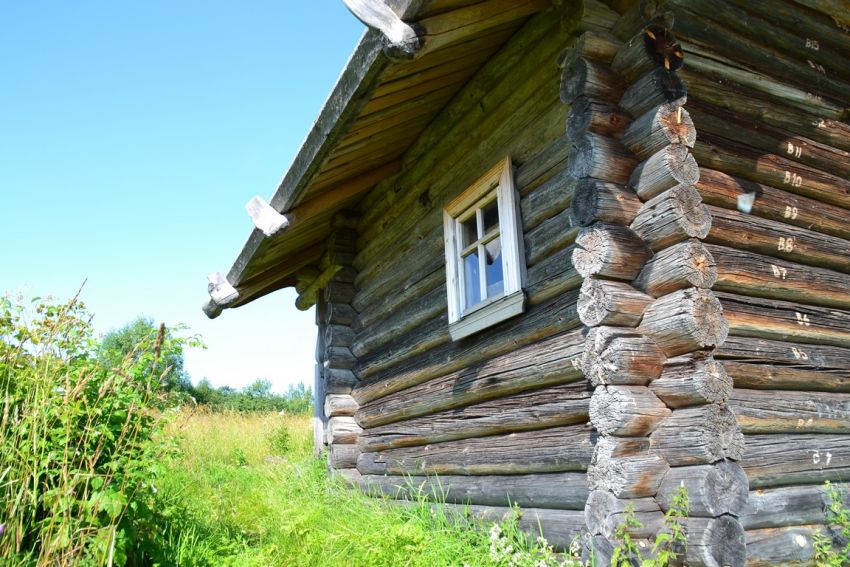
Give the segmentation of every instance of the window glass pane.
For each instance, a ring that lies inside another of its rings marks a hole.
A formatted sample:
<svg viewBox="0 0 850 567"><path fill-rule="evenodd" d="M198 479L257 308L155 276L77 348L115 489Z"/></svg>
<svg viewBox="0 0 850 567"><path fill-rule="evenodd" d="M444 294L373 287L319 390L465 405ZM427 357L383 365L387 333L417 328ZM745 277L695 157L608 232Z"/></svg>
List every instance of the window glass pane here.
<svg viewBox="0 0 850 567"><path fill-rule="evenodd" d="M463 250L478 239L477 228L476 215L474 214L461 224L461 247Z"/></svg>
<svg viewBox="0 0 850 567"><path fill-rule="evenodd" d="M485 253L485 266L487 286L487 298L502 296L504 292L504 279L500 238L496 238L484 245Z"/></svg>
<svg viewBox="0 0 850 567"><path fill-rule="evenodd" d="M483 208L483 216L484 234L488 233L493 229L497 227L499 223L498 210L498 202L495 200Z"/></svg>
<svg viewBox="0 0 850 567"><path fill-rule="evenodd" d="M465 304L467 308L475 305L481 301L480 290L479 259L477 251L471 253L463 259L464 271L465 297Z"/></svg>

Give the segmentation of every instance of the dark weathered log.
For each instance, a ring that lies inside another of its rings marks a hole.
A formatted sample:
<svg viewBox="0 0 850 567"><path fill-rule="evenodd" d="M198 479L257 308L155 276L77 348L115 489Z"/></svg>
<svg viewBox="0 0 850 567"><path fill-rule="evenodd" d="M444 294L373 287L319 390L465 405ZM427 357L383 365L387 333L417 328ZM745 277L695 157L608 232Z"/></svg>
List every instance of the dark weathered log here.
<svg viewBox="0 0 850 567"><path fill-rule="evenodd" d="M850 312L783 301L740 296L718 291L717 296L723 306L724 313L729 325L729 332L734 335L783 340L792 340L807 343L845 347L850 346Z"/></svg>
<svg viewBox="0 0 850 567"><path fill-rule="evenodd" d="M350 304L356 294L356 288L349 282L344 282L335 280L328 283L324 290L324 297L326 302L332 302ZM344 268L336 274L338 275L348 268Z"/></svg>
<svg viewBox="0 0 850 567"><path fill-rule="evenodd" d="M323 368L322 375L326 393L333 394L350 394L353 387L359 383L352 370L345 369Z"/></svg>
<svg viewBox="0 0 850 567"><path fill-rule="evenodd" d="M698 351L669 359L665 365L662 375L651 383L651 389L668 407L678 408L709 403L725 402L732 392L732 380L727 374L722 364L714 359L710 351Z"/></svg>
<svg viewBox="0 0 850 567"><path fill-rule="evenodd" d="M570 137L565 133L547 143L517 167L514 173L514 184L522 199L566 169L570 146Z"/></svg>
<svg viewBox="0 0 850 567"><path fill-rule="evenodd" d="M689 288L671 293L658 299L646 309L639 330L652 338L669 357L721 344L726 339L729 328L720 302L711 291L697 288Z"/></svg>
<svg viewBox="0 0 850 567"><path fill-rule="evenodd" d="M640 437L647 435L653 431L663 419L671 415L671 410L645 386L636 386L608 385L610 386L597 386L590 401L589 409L591 422L600 433L607 435Z"/></svg>
<svg viewBox="0 0 850 567"><path fill-rule="evenodd" d="M664 529L663 513L654 498L643 498L621 499L606 491L600 490L595 490L590 492L585 509L585 518L588 530L593 535L602 535L609 539L613 539L618 526L624 525L627 533L636 538L654 538L656 534ZM638 520L639 525L630 525L625 522L626 510L630 508L634 518Z"/></svg>
<svg viewBox="0 0 850 567"><path fill-rule="evenodd" d="M562 102L569 104L582 95L590 98L614 103L618 102L625 88L621 78L606 64L582 58L577 58L570 62L569 66L564 68L561 79L560 94Z"/></svg>
<svg viewBox="0 0 850 567"><path fill-rule="evenodd" d="M588 484L591 490L599 490L608 491L620 498L635 498L655 495L669 467L664 459L657 454L649 452L649 438L626 438L602 436L598 440L588 470Z"/></svg>
<svg viewBox="0 0 850 567"><path fill-rule="evenodd" d="M704 238L709 232L712 222L711 216L706 206L702 205L700 195L692 185L679 185L654 197L645 203L630 226L635 233L653 250L661 250L679 242L692 238Z"/></svg>
<svg viewBox="0 0 850 567"><path fill-rule="evenodd" d="M686 67L678 72L687 84L693 100L706 103L757 119L769 125L780 128L842 150L850 150L850 126L842 122L826 109L812 109L805 111L789 106L786 99L781 96L767 95L744 86L734 77L728 76L729 67L716 64L709 74L688 71L692 60L699 62L699 58L693 56ZM754 78L759 77L764 81L764 75L753 74Z"/></svg>
<svg viewBox="0 0 850 567"><path fill-rule="evenodd" d="M729 175L719 171L704 168L700 168L700 179L696 186L706 204L714 205L728 209L748 209L751 214L771 220L805 228L850 240L850 226L846 221L846 209L804 197L785 191ZM746 206L751 198L753 204Z"/></svg>
<svg viewBox="0 0 850 567"><path fill-rule="evenodd" d="M565 247L574 242L580 229L571 209L566 209L542 223L534 229L526 233L525 242L526 265L530 268L540 262L550 259Z"/></svg>
<svg viewBox="0 0 850 567"><path fill-rule="evenodd" d="M580 320L587 326L608 325L634 327L638 325L647 306L653 302L653 298L635 289L627 283L608 280L602 280L591 277L584 280L581 287L577 307Z"/></svg>
<svg viewBox="0 0 850 567"><path fill-rule="evenodd" d="M351 444L356 443L362 430L356 423L353 417L343 417L331 417L328 422L327 435L328 444Z"/></svg>
<svg viewBox="0 0 850 567"><path fill-rule="evenodd" d="M572 104L567 122L567 133L570 139L579 139L588 132L619 139L622 135L630 119L626 114L619 110L616 104L593 100L580 95Z"/></svg>
<svg viewBox="0 0 850 567"><path fill-rule="evenodd" d="M515 431L525 431L587 422L591 392L585 380L569 384L527 392L403 421L375 427L366 430L359 438L361 451L375 451L505 433Z"/></svg>
<svg viewBox="0 0 850 567"><path fill-rule="evenodd" d="M715 137L733 141L765 153L780 155L787 159L807 165L824 172L843 178L850 177L850 152L821 143L785 130L767 125L757 119L734 113L704 103L690 105L694 121L700 125L700 135L709 134Z"/></svg>
<svg viewBox="0 0 850 567"><path fill-rule="evenodd" d="M401 448L377 452L362 453L358 460L357 467L361 474L440 474L480 475L497 474L523 474L585 470L591 458L594 435L588 426L574 425L541 430L446 442L423 446Z"/></svg>
<svg viewBox="0 0 850 567"><path fill-rule="evenodd" d="M334 469L354 468L357 464L359 454L359 450L356 444L335 444L330 446L328 455L330 467Z"/></svg>
<svg viewBox="0 0 850 567"><path fill-rule="evenodd" d="M729 516L722 516L718 518L689 518L685 521L686 526L685 563L690 566L704 566L708 567L725 566L744 566L746 557L746 549L744 529L736 518Z"/></svg>
<svg viewBox="0 0 850 567"><path fill-rule="evenodd" d="M325 397L324 406L324 413L327 417L350 416L354 415L359 406L355 400L349 395L344 395L330 394Z"/></svg>
<svg viewBox="0 0 850 567"><path fill-rule="evenodd" d="M531 231L543 222L569 207L574 195L577 181L569 174L567 170L563 169L533 191L521 199L520 205L523 227L526 232Z"/></svg>
<svg viewBox="0 0 850 567"><path fill-rule="evenodd" d="M632 122L625 131L621 140L624 145L642 160L648 159L666 146L673 144L679 144L688 148L693 147L696 140L696 129L689 113L681 106L670 103L666 103L645 113Z"/></svg>
<svg viewBox="0 0 850 567"><path fill-rule="evenodd" d="M585 375L595 387L604 384L645 385L660 376L666 359L665 355L653 340L628 328L603 326L591 329L588 333L580 362L580 366Z"/></svg>
<svg viewBox="0 0 850 567"><path fill-rule="evenodd" d="M680 289L695 287L709 289L715 284L717 273L714 259L706 247L698 240L692 239L685 242L679 243L658 252L649 260L632 284L654 297L659 297Z"/></svg>
<svg viewBox="0 0 850 567"><path fill-rule="evenodd" d="M572 256L572 262L578 272L585 278L595 275L626 280L633 280L640 271L650 253L643 243L632 231L625 227L602 223L598 223L582 230L576 238L576 247Z"/></svg>
<svg viewBox="0 0 850 567"><path fill-rule="evenodd" d="M792 433L847 433L850 429L850 396L840 393L777 391L736 388L728 403L735 413L740 428L746 434Z"/></svg>
<svg viewBox="0 0 850 567"><path fill-rule="evenodd" d="M415 500L424 497L437 501L461 504L496 506L507 506L515 504L525 509L530 507L575 510L583 510L588 494L586 472L568 472L530 475L446 476L387 476L365 475L360 478L358 483L365 492L394 498Z"/></svg>
<svg viewBox="0 0 850 567"><path fill-rule="evenodd" d="M325 367L329 368L352 369L356 364L357 360L351 352L350 348L344 347L328 347L325 352L325 359L324 363Z"/></svg>
<svg viewBox="0 0 850 567"><path fill-rule="evenodd" d="M779 528L746 530L747 560L748 567L770 567L790 565L797 567L815 567L814 534L827 535L828 531L824 525L802 525Z"/></svg>
<svg viewBox="0 0 850 567"><path fill-rule="evenodd" d="M761 435L763 434L746 436L746 451L741 463L749 478L751 489L800 484L821 484L827 480L844 482L850 475L850 436L843 434L837 435L827 434Z"/></svg>
<svg viewBox="0 0 850 567"><path fill-rule="evenodd" d="M752 491L741 519L742 524L747 529L775 528L813 524L830 524L826 511L832 501L824 484L816 485L785 487ZM845 507L850 505L850 485L843 483L834 483L834 487Z"/></svg>
<svg viewBox="0 0 850 567"><path fill-rule="evenodd" d="M776 390L788 390L838 392L850 393L850 370L838 371L819 371L803 369L780 365L738 363L727 360L723 363L736 388ZM794 347L801 356L806 353L807 346L800 345Z"/></svg>
<svg viewBox="0 0 850 567"><path fill-rule="evenodd" d="M715 517L727 514L739 516L746 512L749 492L747 475L739 464L733 461L723 460L713 464L671 468L666 475L655 498L665 512L671 507L674 498L682 486L687 491L689 507L688 514L691 517Z"/></svg>
<svg viewBox="0 0 850 567"><path fill-rule="evenodd" d="M333 303L328 303L325 312L324 323L337 325L352 326L357 317L356 311L348 304L331 302Z"/></svg>
<svg viewBox="0 0 850 567"><path fill-rule="evenodd" d="M767 154L724 139L701 134L693 149L694 156L700 165L759 183L780 188L804 196L850 209L850 181L821 171L774 154Z"/></svg>
<svg viewBox="0 0 850 567"><path fill-rule="evenodd" d="M637 162L633 155L615 139L588 132L582 137L573 140L573 147L570 155L569 168L570 174L578 179L588 177L620 184L626 183Z"/></svg>
<svg viewBox="0 0 850 567"><path fill-rule="evenodd" d="M563 69L568 68L576 59L583 58L593 60L606 64L610 64L620 48L622 42L608 32L593 30L582 33L571 48L562 53L558 60L559 67Z"/></svg>
<svg viewBox="0 0 850 567"><path fill-rule="evenodd" d="M545 302L556 296L573 290L580 285L581 277L570 262L574 247L570 246L556 252L547 258L534 265L529 271L529 275L526 282L526 306L530 307Z"/></svg>
<svg viewBox="0 0 850 567"><path fill-rule="evenodd" d="M694 158L683 144L673 144L663 148L639 164L630 175L628 186L634 190L645 202L669 189L682 185L692 185L698 181L700 170Z"/></svg>
<svg viewBox="0 0 850 567"><path fill-rule="evenodd" d="M354 332L350 327L342 325L334 325L333 324L325 326L325 336L324 338L326 347L350 347L354 336Z"/></svg>
<svg viewBox="0 0 850 567"><path fill-rule="evenodd" d="M444 264L437 263L430 271L423 271L406 274L404 278L398 280L394 293L389 293L384 290L378 293L368 294L361 291L351 304L358 312L358 316L353 326L358 332L371 326L408 303L417 299L437 287L445 286L445 268Z"/></svg>
<svg viewBox="0 0 850 567"><path fill-rule="evenodd" d="M641 22L638 26L639 31L624 41L621 47L611 62L611 68L616 72L622 76L627 83L631 83L653 70L656 66L655 61L648 56L645 45L645 22Z"/></svg>
<svg viewBox="0 0 850 567"><path fill-rule="evenodd" d="M667 73L662 69L658 68L649 72L630 85L625 91L619 102L620 107L633 117L638 117L654 108L672 101L676 105L683 106L687 100L684 88L684 83L674 75Z"/></svg>
<svg viewBox="0 0 850 567"><path fill-rule="evenodd" d="M619 15L606 4L599 0L579 0L565 5L566 10L562 14L561 25L562 29L569 29L574 27L579 30L589 30L604 33L609 33L613 25L618 19Z"/></svg>
<svg viewBox="0 0 850 567"><path fill-rule="evenodd" d="M630 224L640 208L642 203L634 192L619 185L588 178L578 181L575 197L572 202L572 208L575 218L581 226L587 226L599 221L626 226Z"/></svg>
<svg viewBox="0 0 850 567"><path fill-rule="evenodd" d="M850 275L820 268L816 268L731 248L711 245L707 247L716 261L718 278L714 288L721 291L761 297L789 300L810 304L848 309L850 304Z"/></svg>
<svg viewBox="0 0 850 567"><path fill-rule="evenodd" d="M446 410L538 388L573 382L580 379L582 375L575 362L583 351L585 339L580 329L557 335L520 347L497 356L484 357L457 370L432 379L392 395L366 400L356 414L357 421L365 428L372 428L384 424Z"/></svg>
<svg viewBox="0 0 850 567"><path fill-rule="evenodd" d="M680 466L712 463L724 458L739 460L744 452L744 440L735 420L735 415L730 409L719 404L708 404L675 410L670 417L664 420L651 436L652 449L662 455L671 466Z"/></svg>

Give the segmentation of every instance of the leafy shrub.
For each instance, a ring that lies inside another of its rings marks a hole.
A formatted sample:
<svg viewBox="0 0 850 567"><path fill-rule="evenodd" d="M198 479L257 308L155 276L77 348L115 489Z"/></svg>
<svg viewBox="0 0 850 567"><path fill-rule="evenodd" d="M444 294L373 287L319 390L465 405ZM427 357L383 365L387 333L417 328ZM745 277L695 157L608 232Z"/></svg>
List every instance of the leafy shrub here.
<svg viewBox="0 0 850 567"><path fill-rule="evenodd" d="M825 487L829 502L826 510L828 522L835 535L835 540L841 540L841 543L834 542L832 537L819 533L815 534L814 539L815 560L818 566L831 567L840 567L850 564L850 510L845 506L843 493L827 480Z"/></svg>
<svg viewBox="0 0 850 567"><path fill-rule="evenodd" d="M276 427L268 437L268 442L273 452L278 455L285 456L292 450L293 446L292 436L287 425L283 424Z"/></svg>
<svg viewBox="0 0 850 567"><path fill-rule="evenodd" d="M30 305L6 297L0 298L0 392L3 396L0 423L0 522L4 527L0 539L0 557L5 557L8 565L125 565L132 554L157 535L153 503L163 455L173 447L162 435L161 405L163 400L163 376L153 371L161 359L182 348L185 340L169 336L163 326L155 336L148 337L123 358L104 365L84 305L76 297L63 305L35 298Z"/></svg>
<svg viewBox="0 0 850 567"><path fill-rule="evenodd" d="M208 380L204 379L191 389L191 393L198 404L212 411L223 412L252 412L256 413L271 412L284 412L290 414L302 415L310 412L313 407L313 397L311 389L302 383L290 386L284 394L278 394L271 392L271 382L267 380L257 380L241 390L226 386L216 388L212 387Z"/></svg>

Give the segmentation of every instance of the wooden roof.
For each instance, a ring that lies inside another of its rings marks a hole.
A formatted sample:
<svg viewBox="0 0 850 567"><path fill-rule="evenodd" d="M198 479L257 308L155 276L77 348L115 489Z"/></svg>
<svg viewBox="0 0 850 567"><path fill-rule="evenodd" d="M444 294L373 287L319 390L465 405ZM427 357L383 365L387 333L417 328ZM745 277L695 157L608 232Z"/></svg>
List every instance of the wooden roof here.
<svg viewBox="0 0 850 567"><path fill-rule="evenodd" d="M270 236L255 228L225 278L218 274L218 284L210 286L211 301L203 310L213 318L225 307L236 307L278 289L295 285L295 271L320 259L335 213L354 206L377 183L397 173L402 167L401 157L429 123L472 76L530 16L552 4L548 0L344 0L354 14L370 26L356 48L292 164L269 203L276 213L281 213L282 230ZM406 43L393 44L390 38L406 34Z"/></svg>

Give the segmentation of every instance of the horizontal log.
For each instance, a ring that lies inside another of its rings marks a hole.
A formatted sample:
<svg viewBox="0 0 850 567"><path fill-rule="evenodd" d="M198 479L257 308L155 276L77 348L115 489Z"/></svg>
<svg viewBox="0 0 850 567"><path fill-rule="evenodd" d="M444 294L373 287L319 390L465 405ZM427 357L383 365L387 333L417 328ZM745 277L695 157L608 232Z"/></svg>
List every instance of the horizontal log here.
<svg viewBox="0 0 850 567"><path fill-rule="evenodd" d="M684 488L688 497L688 516L693 517L716 517L726 514L738 516L746 513L749 493L747 476L739 464L733 461L722 460L717 463L682 467L674 467L669 470L659 488L656 499L665 513L671 508L680 488Z"/></svg>
<svg viewBox="0 0 850 567"><path fill-rule="evenodd" d="M632 284L639 289L656 298L678 290L693 287L708 289L715 284L717 276L715 260L706 247L699 240L692 239L676 244L658 252L647 262Z"/></svg>
<svg viewBox="0 0 850 567"><path fill-rule="evenodd" d="M681 466L713 463L724 458L739 460L744 452L744 438L737 425L734 413L728 408L719 404L707 404L700 406L689 407L675 410L670 417L664 420L651 436L652 449L662 455L671 466Z"/></svg>
<svg viewBox="0 0 850 567"><path fill-rule="evenodd" d="M707 236L712 224L712 218L707 208L702 204L700 195L692 185L679 185L661 193L646 202L638 212L630 227L646 244L649 248L655 251L662 250L674 244L693 238L701 239Z"/></svg>
<svg viewBox="0 0 850 567"><path fill-rule="evenodd" d="M324 332L324 344L328 347L350 347L354 336L354 332L348 325L326 325Z"/></svg>
<svg viewBox="0 0 850 567"><path fill-rule="evenodd" d="M579 274L586 278L595 275L626 280L635 279L650 253L640 239L631 231L625 227L602 223L598 223L582 230L576 238L576 248L572 256L572 262Z"/></svg>
<svg viewBox="0 0 850 567"><path fill-rule="evenodd" d="M327 435L328 444L352 444L356 443L362 430L356 423L353 417L343 416L338 417L332 417L328 420Z"/></svg>
<svg viewBox="0 0 850 567"><path fill-rule="evenodd" d="M633 117L638 117L663 104L672 103L679 106L683 106L687 100L684 82L675 74L667 72L663 69L657 68L650 71L632 83L624 92L619 102L620 107Z"/></svg>
<svg viewBox="0 0 850 567"><path fill-rule="evenodd" d="M353 387L358 384L358 380L352 371L347 369L323 368L322 373L322 378L325 388L325 392L329 394L342 394L347 395L351 393Z"/></svg>
<svg viewBox="0 0 850 567"><path fill-rule="evenodd" d="M349 395L330 394L325 397L324 408L324 413L327 417L350 416L354 415L359 406L355 400Z"/></svg>
<svg viewBox="0 0 850 567"><path fill-rule="evenodd" d="M688 148L693 147L696 140L696 129L689 113L681 105L666 103L652 109L640 116L631 123L623 134L622 143L640 159L645 160L671 144L679 144Z"/></svg>
<svg viewBox="0 0 850 567"><path fill-rule="evenodd" d="M572 140L573 146L569 160L569 170L571 175L577 179L586 178L593 178L624 185L629 179L631 173L637 164L637 159L615 139L588 132L583 137Z"/></svg>
<svg viewBox="0 0 850 567"><path fill-rule="evenodd" d="M669 467L664 459L657 454L649 451L650 445L648 438L624 438L601 436L597 442L588 471L588 483L590 490L608 491L619 498L637 498L655 495Z"/></svg>
<svg viewBox="0 0 850 567"><path fill-rule="evenodd" d="M607 31L600 31L593 30L582 33L571 48L567 50L559 57L558 62L559 67L563 69L569 67L573 62L579 58L583 58L601 62L599 63L610 64L620 48L622 42Z"/></svg>
<svg viewBox="0 0 850 567"><path fill-rule="evenodd" d="M775 154L767 154L721 138L702 134L693 149L694 158L701 166L720 171L755 182L782 189L829 204L850 208L850 181Z"/></svg>
<svg viewBox="0 0 850 567"><path fill-rule="evenodd" d="M365 401L356 414L357 421L363 428L372 428L382 425L514 394L538 388L574 382L583 376L575 363L584 348L585 339L580 329L559 334L471 364L461 370L456 370L387 396Z"/></svg>
<svg viewBox="0 0 850 567"><path fill-rule="evenodd" d="M616 104L608 103L591 99L581 95L572 103L567 122L567 133L570 139L579 139L587 133L593 133L617 139L621 137L627 125L631 120L626 114L619 110Z"/></svg>
<svg viewBox="0 0 850 567"><path fill-rule="evenodd" d="M565 168L560 170L551 178L521 199L520 206L523 228L526 233L530 232L543 222L559 213L570 206L576 189L576 181Z"/></svg>
<svg viewBox="0 0 850 567"><path fill-rule="evenodd" d="M601 326L589 330L579 365L585 375L593 386L608 384L631 385L645 385L660 376L666 359L664 353L652 339L629 328Z"/></svg>
<svg viewBox="0 0 850 567"><path fill-rule="evenodd" d="M627 186L635 191L643 201L647 201L669 189L679 186L687 186L694 185L699 179L700 170L694 157L683 144L674 144L665 147L638 164L631 173Z"/></svg>
<svg viewBox="0 0 850 567"><path fill-rule="evenodd" d="M819 307L784 301L740 296L717 291L717 297L722 305L725 317L728 322L730 335L743 336L845 347L850 347L850 312L829 308Z"/></svg>
<svg viewBox="0 0 850 567"><path fill-rule="evenodd" d="M517 505L523 508L545 508L573 510L583 510L589 493L585 472L567 472L546 474L516 475L461 476L456 475L436 476L393 476L363 475L359 480L359 485L365 492L397 499L417 500L423 497L439 502L474 505L497 506Z"/></svg>
<svg viewBox="0 0 850 567"><path fill-rule="evenodd" d="M850 371L819 371L795 368L789 366L732 362L727 360L723 363L736 388L775 390L787 390L837 392L850 393ZM798 349L798 353L806 353L794 346Z"/></svg>
<svg viewBox="0 0 850 567"><path fill-rule="evenodd" d="M850 477L850 436L843 434L789 434L783 435L760 434L746 436L746 451L740 463L747 473L751 490L762 488L803 484L821 484L826 481L842 482Z"/></svg>
<svg viewBox="0 0 850 567"><path fill-rule="evenodd" d="M324 366L327 368L352 369L356 364L357 360L348 347L328 347L325 352Z"/></svg>
<svg viewBox="0 0 850 567"><path fill-rule="evenodd" d="M716 518L688 518L685 523L686 542L684 559L686 564L690 566L730 566L745 565L746 551L745 533L740 523L736 518L727 515Z"/></svg>
<svg viewBox="0 0 850 567"><path fill-rule="evenodd" d="M663 513L655 499L648 497L644 498L624 499L618 498L609 492L602 490L593 490L589 495L585 510L585 519L589 533L593 535L601 535L610 540L614 540L615 532L622 526L631 537L638 538L653 538L655 534L664 529L664 520ZM626 522L627 514L637 520L637 524Z"/></svg>
<svg viewBox="0 0 850 567"><path fill-rule="evenodd" d="M324 316L324 323L347 326L352 326L357 318L357 313L350 304L332 302L327 304Z"/></svg>
<svg viewBox="0 0 850 567"><path fill-rule="evenodd" d="M741 518L742 525L748 530L816 524L828 525L830 521L826 511L832 501L825 484L795 486L755 490L750 493L748 501ZM832 486L839 493L839 498L845 507L850 506L850 485L843 483L837 483Z"/></svg>
<svg viewBox="0 0 850 567"><path fill-rule="evenodd" d="M749 196L754 198L749 210L750 214L770 220L792 225L850 240L850 226L846 221L847 209L828 204L793 193L726 174L720 171L700 167L700 179L696 186L705 203L732 210L740 208L739 201Z"/></svg>
<svg viewBox="0 0 850 567"><path fill-rule="evenodd" d="M735 388L728 403L736 415L739 426L745 434L795 433L847 433L850 429L850 395L845 393L807 392L760 390Z"/></svg>
<svg viewBox="0 0 850 567"><path fill-rule="evenodd" d="M571 209L566 209L555 215L525 234L525 253L527 268L532 268L537 264L543 261L549 260L566 247L574 242L580 229Z"/></svg>
<svg viewBox="0 0 850 567"><path fill-rule="evenodd" d="M591 392L586 382L580 381L569 384L522 393L436 413L404 421L374 427L366 430L359 438L361 451L368 452L492 435L516 431L526 431L587 422Z"/></svg>
<svg viewBox="0 0 850 567"><path fill-rule="evenodd" d="M807 344L768 340L750 337L730 336L725 343L717 348L714 356L719 359L736 361L763 364L772 364L783 365L795 368L821 371L833 374L847 376L850 371L850 350L827 345Z"/></svg>
<svg viewBox="0 0 850 567"><path fill-rule="evenodd" d="M596 430L605 435L636 437L646 436L656 429L660 422L670 415L671 411L647 386L609 385L609 386L597 386L590 401L590 420Z"/></svg>
<svg viewBox="0 0 850 567"><path fill-rule="evenodd" d="M653 339L664 352L670 357L722 344L727 336L729 328L720 302L711 291L697 288L689 288L671 293L658 299L647 308L638 330Z"/></svg>
<svg viewBox="0 0 850 567"><path fill-rule="evenodd" d="M603 222L627 226L632 222L641 207L642 203L634 192L619 185L588 178L579 181L576 188L576 193L572 203L572 208L575 219L582 226L587 226L597 222Z"/></svg>
<svg viewBox="0 0 850 567"><path fill-rule="evenodd" d="M585 470L591 458L594 434L583 424L541 430L446 442L423 446L401 448L377 452L362 453L358 460L357 467L361 474L382 474L399 475L412 474L465 475L520 474L577 471Z"/></svg>
<svg viewBox="0 0 850 567"><path fill-rule="evenodd" d="M827 529L822 525L802 525L779 528L755 529L746 531L747 556L747 567L770 567L788 565L792 565L796 567L813 567L817 564L815 560L814 539L816 534L827 535Z"/></svg>
<svg viewBox="0 0 850 567"><path fill-rule="evenodd" d="M584 324L589 326L608 325L634 327L638 325L647 306L652 302L653 298L637 290L626 283L589 277L581 285L577 306L579 318Z"/></svg>
<svg viewBox="0 0 850 567"><path fill-rule="evenodd" d="M793 301L814 305L850 309L850 275L826 269L807 266L771 257L721 246L708 245L707 248L715 260L718 276L714 289L737 294Z"/></svg>
<svg viewBox="0 0 850 567"><path fill-rule="evenodd" d="M732 392L732 381L726 372L722 363L716 361L708 350L688 354L668 359L660 377L652 382L650 386L652 390L668 407L675 408L712 403L725 403Z"/></svg>

